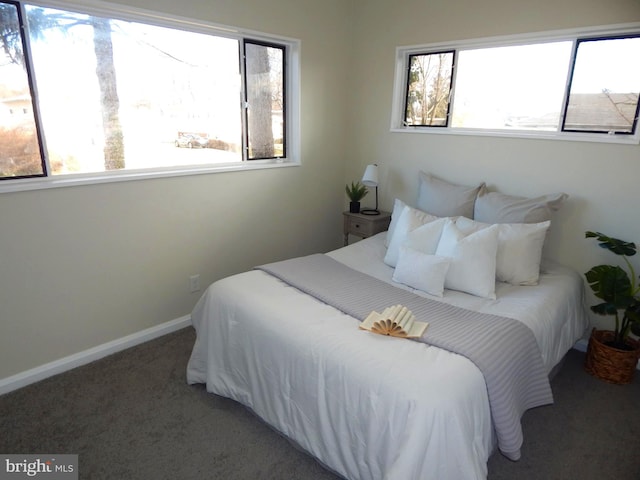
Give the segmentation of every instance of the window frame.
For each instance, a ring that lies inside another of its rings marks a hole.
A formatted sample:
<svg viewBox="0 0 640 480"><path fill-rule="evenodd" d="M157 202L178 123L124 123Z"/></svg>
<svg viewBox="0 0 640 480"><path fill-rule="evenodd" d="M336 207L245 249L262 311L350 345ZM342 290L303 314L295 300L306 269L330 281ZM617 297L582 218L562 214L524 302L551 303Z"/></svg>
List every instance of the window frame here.
<svg viewBox="0 0 640 480"><path fill-rule="evenodd" d="M640 34L640 23L625 24L524 34L480 38L420 45L402 46L396 48L393 93L390 131L394 133L410 133L440 135L461 135L577 141L628 144L640 144L640 124L636 123L636 132L613 134L562 130L576 51L577 42L582 41L617 37L636 36ZM452 91L449 109L453 112L455 97L458 52L465 50L513 46L523 46L528 44L557 42L570 40L573 44L571 57L569 61L565 87L565 93L561 107L560 120L557 130L549 131L492 129L452 127L448 121L446 126L431 127L427 126L411 126L405 124L405 98L407 94L409 58L414 55L437 53L447 50L456 50L453 69Z"/></svg>
<svg viewBox="0 0 640 480"><path fill-rule="evenodd" d="M96 0L67 1L62 0L6 0L6 3L16 4L21 18L26 19L25 4L48 8L66 9L90 15L103 16L113 19L143 23L151 25L235 39L239 45L238 60L242 66L243 45L245 40L265 45L271 45L283 48L285 57L283 67L285 104L288 108L283 112L286 143L286 150L283 157L247 160L244 148L242 161L219 164L160 167L117 170L92 173L75 173L52 176L46 152L46 133L42 134L42 124L38 113L38 96L37 85L33 80L33 67L27 34L22 36L34 110L46 170L44 175L9 178L0 181L0 193L117 182L156 178L185 176L225 172L300 166L300 158L300 40L286 36L276 35L190 18ZM244 110L241 99L247 97L243 77L241 96L238 100L238 108ZM246 126L243 125L242 138L246 136ZM239 115L245 116L242 110Z"/></svg>
<svg viewBox="0 0 640 480"><path fill-rule="evenodd" d="M640 31L635 31L637 32L617 35L580 37L574 43L571 60L570 71L566 89L565 99L563 107L560 128L562 132L582 133L589 131L583 130L567 128L567 117L566 113L570 103L572 82L573 83L578 51L581 43L585 43L595 41L613 40L629 38L640 38ZM638 124L638 117L640 113L640 97L636 103L635 115L632 123L631 132L616 132L615 135L637 136L639 127ZM596 131L594 130L589 133L604 135L609 134L608 130L602 130Z"/></svg>
<svg viewBox="0 0 640 480"><path fill-rule="evenodd" d="M15 180L30 179L42 179L48 177L49 164L45 154L45 144L43 138L39 107L37 100L36 89L32 67L30 46L26 35L23 34L20 36L26 70L27 83L31 93L31 105L34 118L34 122L36 138L40 154L40 162L42 173L37 173L14 176ZM24 8L20 2L16 0L3 0L3 3L9 4L15 6L18 20L20 27L26 23ZM11 114L15 113L12 108Z"/></svg>
<svg viewBox="0 0 640 480"><path fill-rule="evenodd" d="M243 147L245 151L244 155L245 161L272 160L276 160L287 157L287 153L288 135L286 134L288 121L287 118L288 102L286 94L288 85L286 72L287 64L287 46L282 44L249 38L243 38L240 45L242 61L241 70L244 84L243 93L243 110L242 115L244 142ZM265 158L261 157L250 158L249 149L250 151L250 135L248 126L249 120L249 94L248 75L246 74L247 66L247 44L265 47L276 48L282 50L283 58L283 83L282 88L285 95L283 95L283 155Z"/></svg>
<svg viewBox="0 0 640 480"><path fill-rule="evenodd" d="M449 84L449 98L451 98L455 76L456 65L458 54L457 50L449 49L451 50L435 51L426 54L414 53L410 53L407 58L406 73L406 82L405 89L407 93L404 96L404 119L406 117L409 106L408 97L408 91L411 85L409 72L411 68L413 57L427 55L431 55L452 54L451 77ZM448 128L448 124L440 125L433 125L422 124L418 125L410 125L413 127L444 128ZM447 104L446 115L447 120L451 115L451 108L452 102L449 100Z"/></svg>

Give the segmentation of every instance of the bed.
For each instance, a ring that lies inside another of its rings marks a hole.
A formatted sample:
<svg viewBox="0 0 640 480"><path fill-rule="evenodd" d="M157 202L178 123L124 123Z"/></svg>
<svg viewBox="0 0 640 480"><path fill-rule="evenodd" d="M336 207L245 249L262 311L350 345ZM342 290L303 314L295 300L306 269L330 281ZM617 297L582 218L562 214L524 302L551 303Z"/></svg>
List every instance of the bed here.
<svg viewBox="0 0 640 480"><path fill-rule="evenodd" d="M487 460L496 448L517 461L519 449L502 450L496 412L487 373L466 356L425 342L379 335L358 329L363 316L312 291L277 274L278 262L217 281L207 289L191 314L197 336L187 369L187 382L205 384L208 391L240 402L340 476L349 479L484 479L487 475ZM464 230L463 239L476 235L498 239L497 225L469 218L473 216L487 220L476 201L484 191L483 184L464 195L456 189L455 200L473 195L472 210L441 195L429 204L425 183L431 194L444 184L422 173L421 187L416 208L395 200L390 231L315 257L332 268L327 275L344 270L360 283L344 295L363 312L371 306L372 281L386 293L374 296L396 295L419 308L420 301L444 308L511 322L532 337L538 357L529 364L539 366L546 380L588 326L583 301L583 282L579 273L542 257L544 236L531 225L512 247L518 251L497 251L499 241L479 243L495 243L492 285L487 292L477 289L484 266L475 244L472 257L463 259L471 270L459 271L459 254L442 247L444 236ZM522 278L496 280L505 253L523 257L521 246L526 243L539 245L535 279L521 277L527 268L514 273ZM422 261L426 261L437 282L411 278ZM286 263L304 271L309 279L317 274L315 264ZM525 409L552 402L549 397L517 408L517 421ZM438 331L437 318L429 318L425 339ZM418 253L407 244L434 244ZM452 270L461 275L461 286L447 276ZM444 258L449 262L446 268L431 262ZM409 264L407 275L399 275L403 264ZM545 198L545 208L550 208L555 199ZM450 198L454 186L444 185ZM466 288L464 282L473 276L473 284Z"/></svg>

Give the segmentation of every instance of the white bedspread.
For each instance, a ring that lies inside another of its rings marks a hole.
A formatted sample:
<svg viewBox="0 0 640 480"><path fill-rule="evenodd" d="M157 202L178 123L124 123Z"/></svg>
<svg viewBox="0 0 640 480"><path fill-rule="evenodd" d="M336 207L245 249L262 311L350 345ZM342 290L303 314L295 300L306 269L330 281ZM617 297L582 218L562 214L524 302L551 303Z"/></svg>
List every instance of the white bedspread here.
<svg viewBox="0 0 640 480"><path fill-rule="evenodd" d="M373 334L357 329L358 321L304 294L261 271L250 271L215 282L202 297L191 316L198 335L187 370L188 383L205 383L209 391L241 402L346 479L384 479L484 479L488 473L486 463L493 446L492 427L484 380L479 370L467 358L416 342ZM448 290L442 300L464 307L515 318L531 327L542 350L545 363L549 371L587 328L582 302L582 280L576 273L556 265L543 275L539 286L515 287L499 284L495 302ZM329 254L335 259L391 283L392 269L382 263L384 233Z"/></svg>

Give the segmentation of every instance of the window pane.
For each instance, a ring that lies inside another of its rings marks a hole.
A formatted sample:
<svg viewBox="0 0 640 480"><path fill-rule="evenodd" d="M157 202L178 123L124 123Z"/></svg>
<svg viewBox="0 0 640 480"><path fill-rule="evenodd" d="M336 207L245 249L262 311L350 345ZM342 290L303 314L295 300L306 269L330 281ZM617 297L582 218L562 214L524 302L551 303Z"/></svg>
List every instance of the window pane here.
<svg viewBox="0 0 640 480"><path fill-rule="evenodd" d="M40 109L50 163L54 174L234 162L241 161L240 77L237 40L132 22L128 22L51 9L29 6L27 11Z"/></svg>
<svg viewBox="0 0 640 480"><path fill-rule="evenodd" d="M28 78L21 35L17 7L12 4L0 3L0 25L2 29L0 36L0 102L0 178L13 178L17 177L43 175L44 171Z"/></svg>
<svg viewBox="0 0 640 480"><path fill-rule="evenodd" d="M589 40L579 41L578 45L565 121L563 129L573 131L611 132L620 133L633 133L637 120L638 100L640 88L640 64L637 60L640 56L640 37L628 38Z"/></svg>
<svg viewBox="0 0 640 480"><path fill-rule="evenodd" d="M277 46L245 42L245 60L246 90L248 107L247 112L247 129L248 159L254 159L279 158L285 156L284 93L284 48Z"/></svg>
<svg viewBox="0 0 640 480"><path fill-rule="evenodd" d="M454 53L449 51L430 54L416 55L409 55L409 68L407 84L407 93L405 105L405 124L411 126L446 126L448 117Z"/></svg>
<svg viewBox="0 0 640 480"><path fill-rule="evenodd" d="M452 127L498 129L558 130L561 110L570 60L572 42L556 42L551 43L490 48L460 51L457 69Z"/></svg>

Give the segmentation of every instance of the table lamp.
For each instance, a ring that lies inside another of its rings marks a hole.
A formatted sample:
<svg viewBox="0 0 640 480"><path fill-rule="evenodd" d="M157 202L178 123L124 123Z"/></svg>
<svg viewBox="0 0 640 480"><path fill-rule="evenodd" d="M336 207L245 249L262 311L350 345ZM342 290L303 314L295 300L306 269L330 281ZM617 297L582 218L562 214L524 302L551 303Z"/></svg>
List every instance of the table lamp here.
<svg viewBox="0 0 640 480"><path fill-rule="evenodd" d="M366 167L364 174L362 178L362 182L366 187L373 188L375 187L375 209L363 209L360 213L367 215L379 215L380 213L378 209L378 168L377 164L371 164Z"/></svg>

